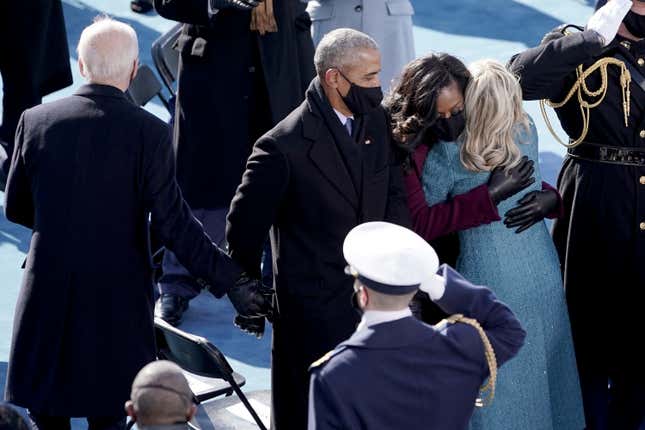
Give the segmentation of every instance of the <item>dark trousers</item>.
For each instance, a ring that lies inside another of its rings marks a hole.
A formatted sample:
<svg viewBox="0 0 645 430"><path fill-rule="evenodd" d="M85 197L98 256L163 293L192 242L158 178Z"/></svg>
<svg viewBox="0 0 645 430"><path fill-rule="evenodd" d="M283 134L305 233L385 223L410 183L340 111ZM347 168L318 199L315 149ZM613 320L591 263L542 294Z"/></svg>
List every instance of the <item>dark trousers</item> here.
<svg viewBox="0 0 645 430"><path fill-rule="evenodd" d="M71 430L70 417L55 417L31 413L30 414L31 419L34 426L37 430ZM88 430L125 430L126 418L122 416L118 417L87 417L88 425Z"/></svg>
<svg viewBox="0 0 645 430"><path fill-rule="evenodd" d="M597 368L580 370L580 379L587 426L585 430L645 430L645 383L626 369L617 369L608 372Z"/></svg>

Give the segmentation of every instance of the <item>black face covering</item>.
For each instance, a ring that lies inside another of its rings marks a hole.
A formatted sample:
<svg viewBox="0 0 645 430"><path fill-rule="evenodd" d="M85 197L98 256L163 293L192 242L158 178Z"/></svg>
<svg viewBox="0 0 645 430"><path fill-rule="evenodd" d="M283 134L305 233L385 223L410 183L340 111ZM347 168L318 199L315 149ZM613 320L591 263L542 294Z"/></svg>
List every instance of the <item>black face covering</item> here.
<svg viewBox="0 0 645 430"><path fill-rule="evenodd" d="M383 95L381 87L362 87L357 85L352 82L339 70L339 72L346 81L350 83L350 88L346 96L342 96L339 92L343 100L352 113L356 115L364 115L377 108L380 104L383 98Z"/></svg>
<svg viewBox="0 0 645 430"><path fill-rule="evenodd" d="M455 141L463 131L465 128L465 119L463 110L458 113L453 115L449 118L439 118L430 128L433 133L442 141L451 142Z"/></svg>
<svg viewBox="0 0 645 430"><path fill-rule="evenodd" d="M640 15L630 10L624 19L623 22L628 31L633 35L638 38L645 38L645 15Z"/></svg>

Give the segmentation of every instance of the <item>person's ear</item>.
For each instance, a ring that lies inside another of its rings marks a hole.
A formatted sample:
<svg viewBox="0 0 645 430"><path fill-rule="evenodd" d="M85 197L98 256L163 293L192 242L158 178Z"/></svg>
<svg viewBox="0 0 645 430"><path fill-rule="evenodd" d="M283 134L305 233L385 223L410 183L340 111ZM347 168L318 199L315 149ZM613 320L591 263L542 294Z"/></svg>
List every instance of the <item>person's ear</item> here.
<svg viewBox="0 0 645 430"><path fill-rule="evenodd" d="M80 75L84 78L86 78L85 67L83 62L80 57L78 60L78 64Z"/></svg>
<svg viewBox="0 0 645 430"><path fill-rule="evenodd" d="M136 421L136 414L134 408L133 403L131 400L127 400L125 404L125 408L126 414L133 420L131 421Z"/></svg>
<svg viewBox="0 0 645 430"><path fill-rule="evenodd" d="M133 64L133 69L131 75L130 82L132 82L136 76L138 69L139 65L139 61L138 58L136 58Z"/></svg>
<svg viewBox="0 0 645 430"><path fill-rule="evenodd" d="M359 299L360 301L361 308L365 309L369 303L369 296L366 288L362 287L361 287Z"/></svg>
<svg viewBox="0 0 645 430"><path fill-rule="evenodd" d="M325 82L329 87L334 88L338 88L339 84L339 82L340 74L338 70L333 68L329 68L325 73L324 78Z"/></svg>
<svg viewBox="0 0 645 430"><path fill-rule="evenodd" d="M187 415L187 421L191 421L196 414L197 412L197 407L195 404L191 404L189 411Z"/></svg>

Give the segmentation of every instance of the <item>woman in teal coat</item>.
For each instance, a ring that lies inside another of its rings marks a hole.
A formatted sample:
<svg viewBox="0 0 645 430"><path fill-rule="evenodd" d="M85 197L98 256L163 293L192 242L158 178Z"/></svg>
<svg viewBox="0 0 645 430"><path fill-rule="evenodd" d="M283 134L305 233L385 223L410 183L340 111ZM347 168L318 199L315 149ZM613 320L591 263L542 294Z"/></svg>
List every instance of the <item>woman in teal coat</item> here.
<svg viewBox="0 0 645 430"><path fill-rule="evenodd" d="M513 231L499 221L458 232L461 247L456 269L475 283L487 285L515 312L527 331L526 343L516 358L500 370L495 401L491 406L477 411L471 422L471 430L523 429L548 430L579 430L585 427L580 390L567 311L557 255L545 223L541 221L522 231ZM455 142L440 142L432 148L426 160L422 178L427 204L432 205L468 191L488 181L490 171L499 166L509 169L517 165L524 154L538 164L537 134L534 124L522 109L521 92L518 80L499 63L487 60L472 65L473 78L466 90L465 106L466 126L464 134ZM536 180L533 185L497 206L500 213L508 211L527 194L540 189L540 172L536 167Z"/></svg>

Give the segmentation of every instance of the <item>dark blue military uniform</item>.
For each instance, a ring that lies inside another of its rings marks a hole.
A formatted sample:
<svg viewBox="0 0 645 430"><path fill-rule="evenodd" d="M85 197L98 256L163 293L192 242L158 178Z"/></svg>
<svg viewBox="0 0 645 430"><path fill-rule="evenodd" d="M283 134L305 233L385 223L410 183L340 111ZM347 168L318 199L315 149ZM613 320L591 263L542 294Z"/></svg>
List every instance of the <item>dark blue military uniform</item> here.
<svg viewBox="0 0 645 430"><path fill-rule="evenodd" d="M448 430L465 429L473 412L479 389L489 373L482 340L473 326L460 323L429 326L410 316L360 330L311 367L309 430L342 429L399 429ZM445 293L435 302L448 314L460 313L477 320L485 331L495 352L498 366L513 357L523 344L525 333L520 324L509 308L499 301L489 289L471 284L449 267L443 264L438 273L445 278Z"/></svg>

